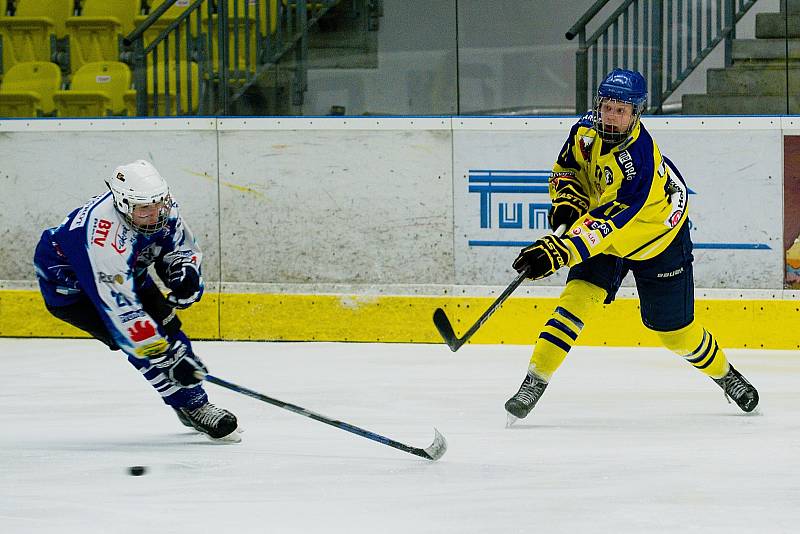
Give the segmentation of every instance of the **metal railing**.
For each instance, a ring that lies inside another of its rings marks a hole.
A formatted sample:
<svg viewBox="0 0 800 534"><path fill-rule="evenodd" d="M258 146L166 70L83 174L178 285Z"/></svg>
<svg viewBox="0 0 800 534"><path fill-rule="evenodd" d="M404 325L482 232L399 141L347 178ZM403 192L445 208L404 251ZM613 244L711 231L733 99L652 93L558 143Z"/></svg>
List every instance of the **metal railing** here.
<svg viewBox="0 0 800 534"><path fill-rule="evenodd" d="M616 67L640 71L648 82L648 113L662 113L664 102L713 50L717 45L724 41L724 61L726 67L731 65L732 40L736 38L736 24L758 0L625 0L587 39L586 28L610 0L599 0L565 33L568 40L578 37L578 49L576 53L576 83L575 108L576 114L581 114L591 107L590 94L608 72Z"/></svg>
<svg viewBox="0 0 800 534"><path fill-rule="evenodd" d="M121 58L133 66L137 115L169 116L174 115L229 115L233 105L266 71L294 53L293 104L300 105L307 87L308 32L339 0L164 0L134 31L123 39ZM178 3L182 10L169 10Z"/></svg>

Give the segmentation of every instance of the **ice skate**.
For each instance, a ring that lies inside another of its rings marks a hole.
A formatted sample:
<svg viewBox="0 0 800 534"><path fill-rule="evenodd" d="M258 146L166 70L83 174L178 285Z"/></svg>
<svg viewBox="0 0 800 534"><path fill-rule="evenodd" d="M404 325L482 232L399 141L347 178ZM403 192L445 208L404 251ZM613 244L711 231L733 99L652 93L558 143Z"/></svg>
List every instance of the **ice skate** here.
<svg viewBox="0 0 800 534"><path fill-rule="evenodd" d="M213 441L224 442L240 442L241 440L238 429L238 422L236 416L227 410L217 407L211 403L206 403L198 408L191 410L181 408L180 411L184 418L179 417L183 423L185 418L193 428L204 434Z"/></svg>
<svg viewBox="0 0 800 534"><path fill-rule="evenodd" d="M732 399L743 411L749 413L754 411L758 407L759 398L757 390L730 364L728 373L723 377L719 379L713 379L723 390L729 401Z"/></svg>
<svg viewBox="0 0 800 534"><path fill-rule="evenodd" d="M517 419L521 419L526 417L534 407L542 395L548 384L544 379L529 371L516 394L511 397L505 404L505 409L508 414L507 426L511 426Z"/></svg>

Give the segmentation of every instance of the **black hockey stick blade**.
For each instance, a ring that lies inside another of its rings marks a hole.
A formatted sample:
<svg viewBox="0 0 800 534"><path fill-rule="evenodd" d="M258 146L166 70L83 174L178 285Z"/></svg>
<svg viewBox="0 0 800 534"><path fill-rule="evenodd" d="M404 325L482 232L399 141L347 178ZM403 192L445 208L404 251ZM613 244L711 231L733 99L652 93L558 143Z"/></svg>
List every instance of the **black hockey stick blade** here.
<svg viewBox="0 0 800 534"><path fill-rule="evenodd" d="M446 343L453 352L457 351L463 343L456 335L450 321L442 308L437 308L433 315L433 322L441 336Z"/></svg>
<svg viewBox="0 0 800 534"><path fill-rule="evenodd" d="M332 419L299 406L284 402L209 374L204 374L198 371L195 376L235 392L243 394L261 401L332 426L371 440L394 448L429 460L435 461L442 457L447 449L447 443L444 436L434 427L435 435L433 443L425 448L412 447L381 435L341 421Z"/></svg>
<svg viewBox="0 0 800 534"><path fill-rule="evenodd" d="M442 338L454 353L469 340L519 286L527 278L528 274L527 270L523 270L516 277L481 316L460 338L456 336L451 322L442 308L437 308L434 313L433 317L433 321ZM565 232L567 228L565 224L561 224L553 234L559 237Z"/></svg>

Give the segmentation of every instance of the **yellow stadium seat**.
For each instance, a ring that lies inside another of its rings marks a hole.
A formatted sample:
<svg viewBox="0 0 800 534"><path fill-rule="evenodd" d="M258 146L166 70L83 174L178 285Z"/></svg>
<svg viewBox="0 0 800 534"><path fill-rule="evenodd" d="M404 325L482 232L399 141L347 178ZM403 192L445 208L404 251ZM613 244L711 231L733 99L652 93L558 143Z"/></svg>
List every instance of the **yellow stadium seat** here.
<svg viewBox="0 0 800 534"><path fill-rule="evenodd" d="M3 37L3 62L4 68L7 72L15 63L38 61L48 62L51 58L51 35L60 38L66 35L66 20L73 14L73 0L18 0L15 16L0 16L0 33Z"/></svg>
<svg viewBox="0 0 800 534"><path fill-rule="evenodd" d="M124 96L131 86L131 71L126 64L119 62L94 62L85 64L73 75L70 89L65 91L57 91L53 96L59 117L91 117L111 115L122 115L126 113L126 106L124 100Z"/></svg>
<svg viewBox="0 0 800 534"><path fill-rule="evenodd" d="M180 111L177 106L177 101L176 65L174 61L169 63L168 70L170 89L165 92L165 65L162 61L157 64L157 100L153 95L154 91L153 82L153 67L147 67L147 81L146 90L148 94L147 115L184 115L196 113L199 106L200 88L199 69L197 64L193 62L180 62ZM125 93L124 98L128 114L132 116L136 116L136 109L137 91L130 90ZM157 103L157 112L154 114L154 103ZM188 98L191 87L191 104ZM166 107L169 102L169 111Z"/></svg>
<svg viewBox="0 0 800 534"><path fill-rule="evenodd" d="M54 110L53 94L61 88L61 72L59 66L54 63L46 62L24 62L16 64L6 72L3 81L0 85L0 117L34 117L45 114L51 114Z"/></svg>
<svg viewBox="0 0 800 534"><path fill-rule="evenodd" d="M65 23L70 36L70 54L71 68L74 73L84 64L90 62L116 60L119 56L119 36L129 34L134 28L134 21L139 9L139 0L85 0L81 16L70 17Z"/></svg>

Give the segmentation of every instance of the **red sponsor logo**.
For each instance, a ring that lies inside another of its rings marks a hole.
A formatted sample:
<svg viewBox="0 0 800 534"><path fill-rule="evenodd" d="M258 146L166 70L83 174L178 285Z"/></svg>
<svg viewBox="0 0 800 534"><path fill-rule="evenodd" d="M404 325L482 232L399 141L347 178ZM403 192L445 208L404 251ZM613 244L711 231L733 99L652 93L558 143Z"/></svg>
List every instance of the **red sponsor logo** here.
<svg viewBox="0 0 800 534"><path fill-rule="evenodd" d="M669 219L669 220L670 227L674 227L673 228L677 225L681 218L683 214L683 210L678 210L672 214Z"/></svg>
<svg viewBox="0 0 800 534"><path fill-rule="evenodd" d="M127 250L128 234L129 232L127 227L122 226L118 226L116 230L114 238L111 245L114 250L119 254L123 254Z"/></svg>
<svg viewBox="0 0 800 534"><path fill-rule="evenodd" d="M128 328L129 335L134 342L139 342L154 336L156 335L156 330L152 323L148 319L143 321L136 321L132 327Z"/></svg>
<svg viewBox="0 0 800 534"><path fill-rule="evenodd" d="M104 246L110 230L113 225L110 221L104 219L100 219L96 227L94 232L93 243L101 247L105 247Z"/></svg>

